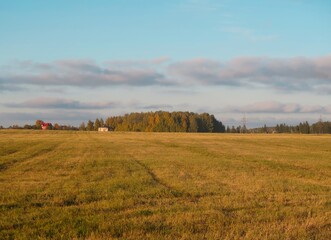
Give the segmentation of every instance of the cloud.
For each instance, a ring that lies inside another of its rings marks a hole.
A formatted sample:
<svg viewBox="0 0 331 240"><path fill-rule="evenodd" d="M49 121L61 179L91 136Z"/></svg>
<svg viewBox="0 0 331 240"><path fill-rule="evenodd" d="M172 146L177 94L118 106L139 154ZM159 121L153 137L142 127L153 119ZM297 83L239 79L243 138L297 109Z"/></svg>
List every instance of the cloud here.
<svg viewBox="0 0 331 240"><path fill-rule="evenodd" d="M331 105L326 106L314 105L303 105L296 103L282 103L274 101L269 101L267 102L259 102L242 106L230 106L224 109L225 112L244 113L273 113L277 114L282 113L316 113L320 114L323 113L327 113L327 114L331 113Z"/></svg>
<svg viewBox="0 0 331 240"><path fill-rule="evenodd" d="M172 60L168 57L165 56L161 57L152 59L132 60L117 60L107 61L106 63L110 68L115 67L121 69L135 69L139 68L152 69L167 63L171 61Z"/></svg>
<svg viewBox="0 0 331 240"><path fill-rule="evenodd" d="M266 117L261 117L253 116L249 115L248 117L247 115L247 121L246 123L248 128L251 128L262 127L265 125L269 127L274 126L278 124L285 123L288 125L293 125L291 126L298 125L300 122L307 121L311 124L316 123L318 120L317 115L316 118L310 117L305 117L304 119L301 117L283 117L285 116L278 117L274 117L270 116ZM229 118L222 118L222 123L226 126L230 126L228 127L235 126L243 125L242 118L235 119Z"/></svg>
<svg viewBox="0 0 331 240"><path fill-rule="evenodd" d="M115 86L121 85L128 86L179 86L183 88L189 86L228 86L244 88L262 88L281 91L307 91L325 94L331 94L331 55L313 58L298 57L290 58L246 57L235 58L228 61L223 61L203 58L184 61L171 61L165 57L149 60L110 61L105 64L98 64L90 60L61 60L49 63L37 63L30 61L18 62L9 66L1 68L0 77L0 91L17 89L29 86L47 86L54 87L69 86L91 88Z"/></svg>
<svg viewBox="0 0 331 240"><path fill-rule="evenodd" d="M53 98L38 98L30 100L20 103L9 103L3 104L7 107L14 108L27 108L48 109L82 109L80 110L87 109L108 109L118 107L119 103L111 102L82 102L74 100L69 99Z"/></svg>
<svg viewBox="0 0 331 240"><path fill-rule="evenodd" d="M97 64L92 61L86 60L61 60L46 64L36 63L29 61L21 62L10 68L11 71L4 71L0 76L0 84L15 85L30 85L53 86L70 86L95 87L117 85L130 85L135 86L158 85L163 85L170 84L164 81L164 76L154 69L139 68L131 69L133 68L120 69L115 66L104 67Z"/></svg>
<svg viewBox="0 0 331 240"><path fill-rule="evenodd" d="M194 84L201 85L199 84L206 85L241 85L241 80L234 81L226 76L226 69L224 68L222 63L214 60L206 59L194 59L188 61L173 63L168 68L168 72L176 78L180 79L179 84L188 85Z"/></svg>
<svg viewBox="0 0 331 240"><path fill-rule="evenodd" d="M76 100L59 98L53 98L44 97L40 98L31 99L20 103L7 103L1 104L6 107L11 108L15 108L26 109L24 108L44 110L51 109L77 110L97 110L118 109L131 109L148 110L173 109L174 106L167 104L151 104L141 103L137 100L125 103L121 102L81 102Z"/></svg>
<svg viewBox="0 0 331 240"><path fill-rule="evenodd" d="M0 81L0 92L12 92L25 90L25 88L19 86L7 84L2 84Z"/></svg>
<svg viewBox="0 0 331 240"><path fill-rule="evenodd" d="M55 110L50 112L42 112L38 111L25 113L27 112L0 112L0 118L1 120L0 125L3 125L5 127L16 124L23 126L25 124L34 124L37 119L40 119L45 121L54 123L56 122L60 124L66 124L70 125L77 126L83 121L85 122L90 119L93 120L97 117L100 117L100 113L96 113L91 111L84 111L62 110Z"/></svg>
<svg viewBox="0 0 331 240"><path fill-rule="evenodd" d="M317 93L330 95L331 93L331 85L327 86L329 85L320 85L322 86L318 86L316 89Z"/></svg>
<svg viewBox="0 0 331 240"><path fill-rule="evenodd" d="M54 121L65 120L74 120L89 119L93 119L97 116L94 112L90 112L70 111L55 111L51 112L15 112L16 113L10 112L0 112L0 116L2 121L9 121L10 124L15 124L16 122L20 122L27 123L23 121L34 121L38 119L50 120Z"/></svg>
<svg viewBox="0 0 331 240"><path fill-rule="evenodd" d="M148 110L155 110L155 109L159 110L163 109L161 110L168 109L173 109L173 106L168 104L153 104L155 105L151 105L141 106L141 108Z"/></svg>
<svg viewBox="0 0 331 240"><path fill-rule="evenodd" d="M247 86L254 87L267 87L280 90L287 90L320 91L321 86L331 86L331 55L323 57L315 58L308 58L300 57L283 59L262 57L246 57L236 58L226 62L218 61L207 59L195 59L187 61L173 63L169 67L169 73L181 79L186 84L217 85Z"/></svg>

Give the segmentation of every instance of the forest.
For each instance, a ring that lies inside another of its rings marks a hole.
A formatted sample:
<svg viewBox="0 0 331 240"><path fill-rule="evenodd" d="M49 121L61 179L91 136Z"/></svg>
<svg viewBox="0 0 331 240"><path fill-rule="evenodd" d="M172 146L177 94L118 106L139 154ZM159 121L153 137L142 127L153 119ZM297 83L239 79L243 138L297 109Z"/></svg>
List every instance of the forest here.
<svg viewBox="0 0 331 240"><path fill-rule="evenodd" d="M96 119L93 123L90 119L86 125L82 124L80 127L81 131L85 128L87 130L96 130L100 127L107 127L114 131L124 131L147 132L209 132L218 133L225 132L225 126L212 115L205 113L200 114L189 112L174 112L156 111L158 112L136 113L132 113L121 116L108 117L105 121L102 119Z"/></svg>

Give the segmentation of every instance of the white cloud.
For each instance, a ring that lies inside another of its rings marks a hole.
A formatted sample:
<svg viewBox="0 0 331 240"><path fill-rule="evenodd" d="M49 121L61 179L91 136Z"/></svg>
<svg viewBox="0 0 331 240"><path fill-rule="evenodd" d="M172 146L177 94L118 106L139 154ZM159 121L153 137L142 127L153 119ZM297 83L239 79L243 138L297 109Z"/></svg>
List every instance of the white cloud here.
<svg viewBox="0 0 331 240"><path fill-rule="evenodd" d="M124 61L110 61L106 65L98 64L90 60L61 60L49 63L35 63L30 61L20 62L4 69L0 73L0 91L17 90L21 87L32 86L58 86L91 87L95 88L102 87L123 85L130 86L164 86L175 85L183 87L188 86L232 86L245 89L252 88L262 88L283 91L308 91L318 93L331 94L331 55L322 57L314 58L297 57L291 58L245 57L236 58L228 61L223 61L201 58L184 61L170 62L168 58L136 61L132 60Z"/></svg>
<svg viewBox="0 0 331 240"><path fill-rule="evenodd" d="M275 101L267 101L265 102L259 102L251 104L240 106L230 106L225 108L224 110L225 112L242 113L278 113L276 114L282 113L286 114L287 113L315 113L319 114L324 113L331 114L331 105L321 106L323 105L302 105L298 103L283 103Z"/></svg>
<svg viewBox="0 0 331 240"><path fill-rule="evenodd" d="M47 109L111 109L117 107L119 107L120 103L110 102L81 102L76 100L57 98L36 98L34 99L29 100L19 103L9 103L3 104L7 107L14 108L26 108Z"/></svg>
<svg viewBox="0 0 331 240"><path fill-rule="evenodd" d="M169 73L183 81L181 83L189 84L214 85L228 85L244 87L266 87L286 91L296 90L299 91L310 91L321 92L321 86L331 87L331 55L323 57L315 58L308 58L300 57L283 59L262 57L246 57L236 58L226 62L207 59L196 59L174 63L169 66Z"/></svg>
<svg viewBox="0 0 331 240"><path fill-rule="evenodd" d="M136 69L121 69L114 67L104 67L97 64L92 61L86 60L61 60L56 62L41 64L28 61L22 62L11 68L10 71L5 71L0 74L0 84L11 85L32 85L55 86L62 86L93 87L117 85L124 85L141 86L158 84L159 85L167 84L162 74L153 69L138 68Z"/></svg>

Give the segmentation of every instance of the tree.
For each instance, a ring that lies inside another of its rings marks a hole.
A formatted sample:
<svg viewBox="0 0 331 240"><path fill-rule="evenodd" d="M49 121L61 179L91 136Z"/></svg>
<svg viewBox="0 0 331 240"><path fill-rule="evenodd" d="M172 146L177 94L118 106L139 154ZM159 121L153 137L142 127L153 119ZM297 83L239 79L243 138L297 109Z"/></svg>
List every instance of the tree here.
<svg viewBox="0 0 331 240"><path fill-rule="evenodd" d="M307 121L303 123L300 123L299 126L299 132L304 134L308 134L310 133L309 129L310 131L310 127Z"/></svg>
<svg viewBox="0 0 331 240"><path fill-rule="evenodd" d="M53 129L53 125L50 123L49 123L46 128L48 130L52 130Z"/></svg>
<svg viewBox="0 0 331 240"><path fill-rule="evenodd" d="M80 132L81 131L85 131L86 129L85 123L83 122L82 122L79 127Z"/></svg>
<svg viewBox="0 0 331 240"><path fill-rule="evenodd" d="M322 134L324 129L323 127L323 123L321 115L317 124L316 123L317 132L318 134Z"/></svg>
<svg viewBox="0 0 331 240"><path fill-rule="evenodd" d="M60 127L58 123L55 123L53 129L56 130L60 130Z"/></svg>
<svg viewBox="0 0 331 240"><path fill-rule="evenodd" d="M88 120L86 130L89 131L93 131L94 129L94 123L90 120Z"/></svg>
<svg viewBox="0 0 331 240"><path fill-rule="evenodd" d="M98 131L98 128L101 127L100 121L97 117L94 123L94 130L97 131Z"/></svg>
<svg viewBox="0 0 331 240"><path fill-rule="evenodd" d="M104 127L105 126L103 118L101 118L100 121L100 127Z"/></svg>
<svg viewBox="0 0 331 240"><path fill-rule="evenodd" d="M36 128L37 129L41 129L42 128L42 124L45 123L41 120L36 120L35 124Z"/></svg>
<svg viewBox="0 0 331 240"><path fill-rule="evenodd" d="M241 133L242 129L241 131L242 127L242 126L239 125L236 129L236 133Z"/></svg>

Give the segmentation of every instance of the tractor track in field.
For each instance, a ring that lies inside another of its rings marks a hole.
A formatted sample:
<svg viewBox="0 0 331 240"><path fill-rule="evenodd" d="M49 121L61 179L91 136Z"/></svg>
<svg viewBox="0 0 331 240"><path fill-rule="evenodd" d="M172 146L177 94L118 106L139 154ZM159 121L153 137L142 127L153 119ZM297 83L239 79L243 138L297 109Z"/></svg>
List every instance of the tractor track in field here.
<svg viewBox="0 0 331 240"><path fill-rule="evenodd" d="M161 186L165 189L174 197L180 197L188 195L188 194L177 189L176 189L163 181L154 173L150 167L149 167L135 156L131 153L123 153L121 154L128 156L126 157L132 161L146 172L154 182ZM93 137L94 141L101 142L99 143L103 142L98 138L94 136Z"/></svg>
<svg viewBox="0 0 331 240"><path fill-rule="evenodd" d="M44 148L38 149L38 151L32 153L32 154L18 158L13 159L2 163L0 163L0 172L6 171L6 170L15 165L18 163L22 163L30 159L40 156L45 155L51 152L59 145L61 145L58 143L48 148ZM12 153L14 154L6 155L7 156L11 156L16 153Z"/></svg>
<svg viewBox="0 0 331 240"><path fill-rule="evenodd" d="M135 158L132 158L133 161L138 165L143 168L146 172L152 179L154 181L158 184L165 188L166 189L175 197L183 196L184 194L184 193L178 190L167 184L157 177L155 173L145 164L141 162L141 161Z"/></svg>

